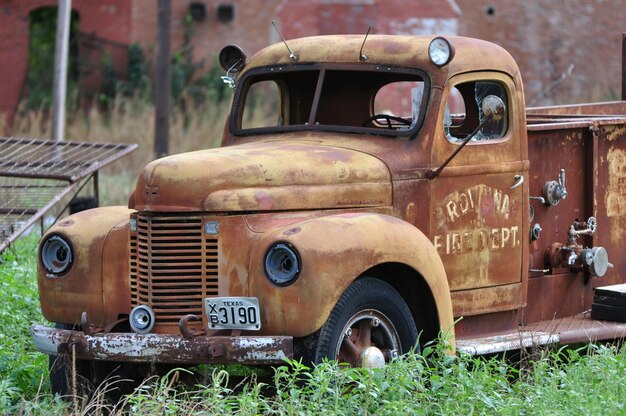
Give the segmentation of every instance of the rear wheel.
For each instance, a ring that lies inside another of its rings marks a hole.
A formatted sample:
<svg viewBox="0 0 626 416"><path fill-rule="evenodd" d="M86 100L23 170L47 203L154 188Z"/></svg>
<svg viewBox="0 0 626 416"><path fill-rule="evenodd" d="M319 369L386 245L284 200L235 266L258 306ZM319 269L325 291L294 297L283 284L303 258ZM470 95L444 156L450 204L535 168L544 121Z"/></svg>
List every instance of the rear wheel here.
<svg viewBox="0 0 626 416"><path fill-rule="evenodd" d="M348 363L353 366L381 367L397 356L406 353L417 344L418 333L411 312L401 296L392 286L380 280L372 278L363 278L352 283L341 296L326 322L317 335L317 344L311 361L318 363L325 357Z"/></svg>

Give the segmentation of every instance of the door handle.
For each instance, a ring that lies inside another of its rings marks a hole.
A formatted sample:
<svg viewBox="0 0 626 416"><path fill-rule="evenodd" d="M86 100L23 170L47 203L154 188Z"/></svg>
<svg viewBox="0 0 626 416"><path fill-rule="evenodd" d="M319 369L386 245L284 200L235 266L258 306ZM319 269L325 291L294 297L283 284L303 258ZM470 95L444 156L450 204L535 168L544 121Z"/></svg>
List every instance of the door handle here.
<svg viewBox="0 0 626 416"><path fill-rule="evenodd" d="M514 189L519 186L524 182L524 178L523 175L516 175L515 174L514 179L517 182L512 186L510 188L511 190Z"/></svg>

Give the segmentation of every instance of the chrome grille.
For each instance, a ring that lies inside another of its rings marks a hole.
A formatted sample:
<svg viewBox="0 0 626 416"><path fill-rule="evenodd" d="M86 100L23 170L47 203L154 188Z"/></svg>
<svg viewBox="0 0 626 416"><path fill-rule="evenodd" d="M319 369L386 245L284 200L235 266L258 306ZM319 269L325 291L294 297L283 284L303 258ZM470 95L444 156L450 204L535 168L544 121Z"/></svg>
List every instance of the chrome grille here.
<svg viewBox="0 0 626 416"><path fill-rule="evenodd" d="M150 306L155 312L157 324L177 324L181 317L187 314L194 314L203 318L203 301L205 297L218 295L218 235L205 236L203 232L203 222L201 217L155 216L136 214L137 232L131 232L131 297L133 306L144 304Z"/></svg>

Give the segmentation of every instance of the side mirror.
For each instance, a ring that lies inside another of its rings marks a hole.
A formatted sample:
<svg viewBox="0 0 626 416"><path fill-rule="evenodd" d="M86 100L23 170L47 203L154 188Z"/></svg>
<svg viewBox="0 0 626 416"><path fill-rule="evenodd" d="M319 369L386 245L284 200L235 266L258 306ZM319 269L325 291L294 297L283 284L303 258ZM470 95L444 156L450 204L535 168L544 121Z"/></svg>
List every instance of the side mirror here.
<svg viewBox="0 0 626 416"><path fill-rule="evenodd" d="M234 89L236 85L235 76L231 75L232 73L236 73L242 70L246 63L246 56L242 49L235 45L226 45L221 51L219 55L219 62L223 69L226 70L226 75L221 77L224 83L228 85L232 89Z"/></svg>
<svg viewBox="0 0 626 416"><path fill-rule="evenodd" d="M505 105L503 101L500 97L493 95L489 95L483 99L481 103L481 110L484 118L490 117L489 120L501 120L504 115L506 110ZM473 136L477 133L475 131L469 136ZM479 130L483 123L482 121L477 130Z"/></svg>
<svg viewBox="0 0 626 416"><path fill-rule="evenodd" d="M246 56L242 49L236 45L226 45L220 52L219 57L219 61L222 68L229 73L233 73L238 72L245 66L246 62Z"/></svg>
<svg viewBox="0 0 626 416"><path fill-rule="evenodd" d="M427 172L427 176L430 180L436 178L447 165L462 149L471 139L475 137L485 124L493 120L501 120L505 114L506 110L504 102L500 97L493 95L487 95L482 101L480 105L480 110L482 114L481 120L479 124L472 133L468 135L455 151L451 154L441 166L436 169L432 169Z"/></svg>

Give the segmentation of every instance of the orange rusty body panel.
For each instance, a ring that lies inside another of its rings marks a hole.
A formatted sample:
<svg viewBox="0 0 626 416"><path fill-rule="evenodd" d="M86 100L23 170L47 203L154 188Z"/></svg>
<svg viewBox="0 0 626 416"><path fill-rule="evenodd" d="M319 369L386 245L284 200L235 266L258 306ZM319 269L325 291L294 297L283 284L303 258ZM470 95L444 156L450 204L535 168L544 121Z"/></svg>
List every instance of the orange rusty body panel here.
<svg viewBox="0 0 626 416"><path fill-rule="evenodd" d="M452 327L453 322L447 280L439 278L444 272L442 263L426 236L417 229L392 216L368 213L352 213L326 216L295 223L283 228L276 229L264 236L264 243L257 245L257 249L251 253L251 292L260 297L262 309L271 310L269 328L280 333L292 333L296 336L303 336L314 332L324 323L343 290L357 277L366 274L374 266L390 263L407 264L423 277L432 291L433 297L438 300L437 315L441 327L447 329ZM288 241L300 249L303 267L302 272L295 283L279 291L263 275L262 259L265 250L273 241Z"/></svg>
<svg viewBox="0 0 626 416"><path fill-rule="evenodd" d="M59 222L50 229L46 235L57 234L68 238L71 242L75 254L73 265L67 274L54 278L47 278L42 266L38 264L39 276L38 283L43 316L50 321L71 324L79 324L82 312L86 312L90 324L102 327L111 322L109 319L117 319L117 311L104 311L103 296L119 297L124 298L123 287L114 282L127 281L128 259L127 245L123 245L121 250L112 248L108 241L109 235L115 235L116 240L121 234L111 230L128 221L131 210L125 207L108 207L83 211ZM121 237L122 242L128 240L127 235ZM107 273L103 279L103 271ZM115 274L108 274L111 270Z"/></svg>
<svg viewBox="0 0 626 416"><path fill-rule="evenodd" d="M139 178L135 195L134 208L140 211L171 212L231 212L269 210L280 210L340 208L367 206L386 206L391 204L391 187L389 170L383 162L359 151L281 140L199 151L160 159L151 163L144 168Z"/></svg>
<svg viewBox="0 0 626 416"><path fill-rule="evenodd" d="M104 322L109 326L125 317L131 309L131 291L129 278L130 266L130 261L129 254L130 250L129 227L129 211L124 214L124 220L112 227L104 243L102 258L102 298L104 318Z"/></svg>

